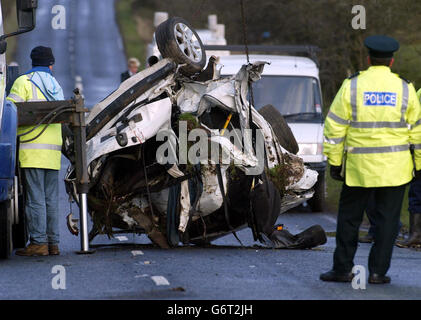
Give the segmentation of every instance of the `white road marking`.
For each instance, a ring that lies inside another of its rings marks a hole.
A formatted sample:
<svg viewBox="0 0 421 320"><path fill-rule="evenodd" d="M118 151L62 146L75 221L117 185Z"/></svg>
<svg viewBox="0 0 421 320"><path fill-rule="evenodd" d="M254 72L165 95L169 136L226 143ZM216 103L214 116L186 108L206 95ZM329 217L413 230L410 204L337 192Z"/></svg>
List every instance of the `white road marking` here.
<svg viewBox="0 0 421 320"><path fill-rule="evenodd" d="M163 285L167 286L171 284L169 282L165 277L161 276L151 276L151 278L155 283L158 286L165 286Z"/></svg>
<svg viewBox="0 0 421 320"><path fill-rule="evenodd" d="M116 240L117 239L120 241L128 241L128 238L125 236L116 236Z"/></svg>
<svg viewBox="0 0 421 320"><path fill-rule="evenodd" d="M144 278L150 276L147 274L144 274L140 275L136 275L135 278Z"/></svg>
<svg viewBox="0 0 421 320"><path fill-rule="evenodd" d="M131 252L133 256L144 255L144 253L140 250L135 250L131 251Z"/></svg>

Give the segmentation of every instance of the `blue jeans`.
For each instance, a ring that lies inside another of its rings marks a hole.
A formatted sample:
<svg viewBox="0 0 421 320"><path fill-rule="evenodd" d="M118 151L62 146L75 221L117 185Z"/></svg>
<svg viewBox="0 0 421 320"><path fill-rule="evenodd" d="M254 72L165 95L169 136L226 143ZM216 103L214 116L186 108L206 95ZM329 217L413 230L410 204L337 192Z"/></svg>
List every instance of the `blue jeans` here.
<svg viewBox="0 0 421 320"><path fill-rule="evenodd" d="M55 170L35 168L22 168L24 178L26 201L25 210L27 221L27 226L31 243L38 244L59 244L59 225L58 178L59 171Z"/></svg>

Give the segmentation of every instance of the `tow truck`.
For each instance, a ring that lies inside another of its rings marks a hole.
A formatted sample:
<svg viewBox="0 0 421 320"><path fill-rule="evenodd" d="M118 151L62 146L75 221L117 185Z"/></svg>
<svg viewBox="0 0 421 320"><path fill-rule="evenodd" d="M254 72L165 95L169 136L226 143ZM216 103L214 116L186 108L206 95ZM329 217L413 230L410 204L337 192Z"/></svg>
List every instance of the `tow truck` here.
<svg viewBox="0 0 421 320"><path fill-rule="evenodd" d="M13 246L22 247L26 241L26 235L23 210L23 200L22 189L20 186L20 178L16 168L17 148L16 132L18 123L17 118L17 109L15 105L6 99L6 84L13 82L10 76L15 73L13 68L7 66L6 62L7 38L31 31L35 28L35 13L37 6L37 0L17 0L16 2L18 25L18 30L9 34L4 34L2 10L0 3L0 258L7 258L12 251Z"/></svg>
<svg viewBox="0 0 421 320"><path fill-rule="evenodd" d="M86 136L85 113L90 111L84 107L84 101L79 91L75 89L73 98L69 100L14 103L6 100L6 83L13 83L12 74L16 78L17 71L6 66L5 54L7 47L6 38L31 31L35 28L35 23L37 0L16 0L19 30L10 34L3 34L3 23L0 6L0 96L0 210L0 258L8 258L14 248L26 246L27 236L25 221L24 206L25 200L18 163L17 126L26 126L56 123L61 123L69 126L73 131L75 146L74 153L77 191L80 200L81 248L80 253L93 253L89 248L87 229L87 194L89 181L86 160Z"/></svg>

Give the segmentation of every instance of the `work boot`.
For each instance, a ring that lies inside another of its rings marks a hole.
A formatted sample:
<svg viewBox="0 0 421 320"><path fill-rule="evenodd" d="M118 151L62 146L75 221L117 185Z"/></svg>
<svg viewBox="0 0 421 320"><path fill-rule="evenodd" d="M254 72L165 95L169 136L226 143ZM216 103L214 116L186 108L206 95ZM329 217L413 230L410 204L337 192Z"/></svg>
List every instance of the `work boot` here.
<svg viewBox="0 0 421 320"><path fill-rule="evenodd" d="M390 277L385 275L381 275L373 273L372 275L371 273L368 279L368 282L371 284L387 284L391 282L391 278Z"/></svg>
<svg viewBox="0 0 421 320"><path fill-rule="evenodd" d="M21 250L16 251L16 255L23 256L48 256L49 252L48 251L48 245L46 244L42 244L40 245L31 243L25 248Z"/></svg>
<svg viewBox="0 0 421 320"><path fill-rule="evenodd" d="M359 242L362 243L372 243L374 241L374 237L370 234L368 234L364 236L359 238Z"/></svg>
<svg viewBox="0 0 421 320"><path fill-rule="evenodd" d="M417 213L415 214L410 214L410 227L408 239L405 241L399 241L395 244L399 247L403 248L416 247L420 247L421 245L421 213Z"/></svg>
<svg viewBox="0 0 421 320"><path fill-rule="evenodd" d="M49 244L48 247L49 255L59 255L60 253L58 245L54 244Z"/></svg>
<svg viewBox="0 0 421 320"><path fill-rule="evenodd" d="M331 270L327 272L320 275L320 280L330 282L352 282L352 280L354 276L352 272L346 273L340 273L334 270Z"/></svg>

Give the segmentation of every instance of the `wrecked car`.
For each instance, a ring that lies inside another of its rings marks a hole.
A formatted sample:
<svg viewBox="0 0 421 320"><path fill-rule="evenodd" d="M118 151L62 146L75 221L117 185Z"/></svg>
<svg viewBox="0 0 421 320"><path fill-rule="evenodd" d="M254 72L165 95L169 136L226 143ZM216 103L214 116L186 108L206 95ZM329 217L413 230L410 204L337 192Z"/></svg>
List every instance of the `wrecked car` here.
<svg viewBox="0 0 421 320"><path fill-rule="evenodd" d="M275 225L279 214L299 205L312 197L318 173L305 167L301 158L288 151L282 141L294 139L283 118L273 106L268 105L256 111L251 102L249 93L250 83L260 79L265 62L245 64L234 77L219 77L217 58L211 56L205 69L207 60L204 47L195 30L183 18L172 18L159 25L155 33L155 38L162 56L157 63L126 80L119 88L93 107L87 116L87 158L90 180L88 207L93 223L88 239L93 240L97 234L113 235L117 231L144 233L157 245L164 249L182 244L207 245L213 240L245 228L251 228L254 239L274 248L310 248L327 242L324 232L318 225L295 236ZM65 178L66 189L71 198L77 201L74 160L71 155L74 141L70 133L64 136L64 153L71 162ZM73 219L69 215L68 224L71 231L77 233Z"/></svg>

